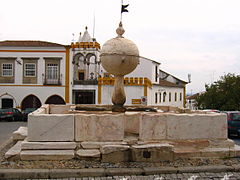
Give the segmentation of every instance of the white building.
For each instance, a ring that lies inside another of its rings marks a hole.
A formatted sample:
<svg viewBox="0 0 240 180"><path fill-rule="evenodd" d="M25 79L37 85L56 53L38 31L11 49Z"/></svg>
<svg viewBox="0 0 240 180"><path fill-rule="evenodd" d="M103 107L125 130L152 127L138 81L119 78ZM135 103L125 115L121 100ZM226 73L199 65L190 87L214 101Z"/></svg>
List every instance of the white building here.
<svg viewBox="0 0 240 180"><path fill-rule="evenodd" d="M38 107L42 104L47 103L57 103L62 104L66 102L69 103L69 93L68 74L66 74L67 69L69 66L69 48L59 44L40 41L4 41L0 43L0 98L1 108L10 107L20 107L24 110L27 107Z"/></svg>
<svg viewBox="0 0 240 180"><path fill-rule="evenodd" d="M39 41L4 41L0 42L0 108L13 107L24 109L28 107L38 107L43 103L52 104L111 104L111 99L114 81L114 77L102 68L99 56L100 54L100 44L90 36L86 28L84 34L80 36L78 42L73 43L69 46L66 46L54 43ZM184 107L185 103L185 86L187 83L161 70L160 69L160 63L146 58L140 57L139 65L133 72L125 76L125 90L127 98L126 105L138 104L171 106L180 107Z"/></svg>

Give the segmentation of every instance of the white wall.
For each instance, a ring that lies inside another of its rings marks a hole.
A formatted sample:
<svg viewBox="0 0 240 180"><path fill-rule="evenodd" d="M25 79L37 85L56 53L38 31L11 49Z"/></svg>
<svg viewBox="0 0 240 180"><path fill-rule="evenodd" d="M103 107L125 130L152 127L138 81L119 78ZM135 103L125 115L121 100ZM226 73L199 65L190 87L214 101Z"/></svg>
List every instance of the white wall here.
<svg viewBox="0 0 240 180"><path fill-rule="evenodd" d="M64 100L64 88L60 87L41 86L40 87L36 86L27 86L29 87L23 86L0 86L0 96L6 93L11 94L9 95L13 96L16 101L15 107L16 106L20 106L23 99L27 96L32 94L38 97L42 104L44 104L48 97L52 96L53 95L58 95L62 97ZM3 98L5 98L5 96L0 97Z"/></svg>
<svg viewBox="0 0 240 180"><path fill-rule="evenodd" d="M153 85L152 89L151 90L151 100L147 101L150 103L147 105L155 105L170 106L183 108L184 96L184 89L179 87L164 87ZM163 93L166 92L166 95L165 102L163 102ZM157 103L155 103L155 93L158 93L157 98ZM169 102L169 93L171 93L171 102ZM177 93L177 101L175 101L175 93ZM159 97L161 92L162 96L161 94L161 103L159 99ZM182 96L181 101L180 100L180 92Z"/></svg>
<svg viewBox="0 0 240 180"><path fill-rule="evenodd" d="M45 75L45 60L42 58L47 57L55 57L62 58L60 61L60 74L62 74L62 84L65 85L65 64L66 60L65 52L55 52L57 53L51 52L0 52L0 57L13 57L17 58L18 61L22 63L22 65L21 65L15 61L15 83L13 84L17 84L19 85L24 83L22 83L23 71L23 60L20 58L25 58L29 57L40 58L36 61L38 61L37 79L37 84L43 84L42 80L42 76L43 72ZM24 49L19 47L20 48L9 48L6 50L23 50L50 51L48 50L57 51L65 51L65 48L31 48L29 47ZM5 48L0 48L2 50L7 49Z"/></svg>
<svg viewBox="0 0 240 180"><path fill-rule="evenodd" d="M15 57L22 64L20 64L15 61L15 83L5 83L7 84L1 83L0 86L0 96L7 93L13 96L17 103L14 102L14 107L21 105L22 100L27 96L31 94L35 95L40 99L41 103L45 103L46 99L52 95L58 95L65 99L65 81L66 53L64 52L0 52L0 57ZM60 61L60 76L62 73L62 86L47 86L43 85L43 79L42 74L45 74L45 62L44 57L55 57L62 58ZM39 58L37 64L37 84L23 84L23 60L20 58L25 58L27 57ZM0 50L22 50L27 51L25 50L38 51L65 51L65 47L45 47L41 48L27 47L8 47L2 48L1 46ZM5 98L4 97L0 97L1 98Z"/></svg>
<svg viewBox="0 0 240 180"><path fill-rule="evenodd" d="M132 99L141 99L141 98L144 94L144 90L143 86L124 86L124 88L126 96L126 101L125 105L132 105ZM104 85L103 87L102 85L102 104L112 104L112 100L111 102L113 90L113 86L108 85Z"/></svg>
<svg viewBox="0 0 240 180"><path fill-rule="evenodd" d="M153 82L155 81L155 65L159 65L158 66L160 65L146 58L140 57L139 65L136 68L133 72L125 76L128 77L146 77Z"/></svg>

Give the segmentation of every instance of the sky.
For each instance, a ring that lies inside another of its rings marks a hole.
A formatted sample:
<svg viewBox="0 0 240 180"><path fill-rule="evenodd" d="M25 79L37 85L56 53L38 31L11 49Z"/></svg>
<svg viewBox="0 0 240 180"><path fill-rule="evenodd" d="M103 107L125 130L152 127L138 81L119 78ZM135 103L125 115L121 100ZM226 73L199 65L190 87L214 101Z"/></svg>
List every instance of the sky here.
<svg viewBox="0 0 240 180"><path fill-rule="evenodd" d="M185 81L188 81L188 74L191 74L191 82L187 86L187 93L191 94L204 91L206 85L218 80L222 76L229 73L239 74L240 60L240 0L123 0L123 4L129 4L128 11L122 14L122 19L125 32L124 37L130 39L138 46L141 56L148 58L161 63L160 68L165 71ZM121 0L6 0L0 0L0 41L9 40L39 40L52 42L69 45L73 40L77 40L80 32L84 32L87 25L89 33L96 38L98 42L102 45L108 40L116 36L115 30L119 24L120 18Z"/></svg>

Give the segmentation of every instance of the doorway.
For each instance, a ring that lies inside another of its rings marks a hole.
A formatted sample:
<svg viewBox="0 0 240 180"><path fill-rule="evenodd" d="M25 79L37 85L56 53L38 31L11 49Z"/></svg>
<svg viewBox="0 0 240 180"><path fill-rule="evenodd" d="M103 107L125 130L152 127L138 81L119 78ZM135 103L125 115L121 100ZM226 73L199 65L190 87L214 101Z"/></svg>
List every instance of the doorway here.
<svg viewBox="0 0 240 180"><path fill-rule="evenodd" d="M75 104L95 104L95 90L81 90L77 91L74 91L74 96Z"/></svg>
<svg viewBox="0 0 240 180"><path fill-rule="evenodd" d="M37 96L33 95L28 95L28 96L24 98L21 104L21 109L24 110L27 108L36 108L36 109L40 107L41 107L42 103L41 105L41 102Z"/></svg>
<svg viewBox="0 0 240 180"><path fill-rule="evenodd" d="M7 98L2 98L2 108L5 109L9 108L13 108L13 99Z"/></svg>

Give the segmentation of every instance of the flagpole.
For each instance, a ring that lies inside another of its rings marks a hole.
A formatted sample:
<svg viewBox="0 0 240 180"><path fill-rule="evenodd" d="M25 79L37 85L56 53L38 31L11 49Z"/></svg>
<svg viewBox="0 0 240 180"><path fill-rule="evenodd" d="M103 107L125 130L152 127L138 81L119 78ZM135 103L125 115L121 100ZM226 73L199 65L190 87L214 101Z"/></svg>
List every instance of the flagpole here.
<svg viewBox="0 0 240 180"><path fill-rule="evenodd" d="M122 22L122 10L123 0L121 0L121 9L120 14L121 12L120 18L120 22Z"/></svg>

